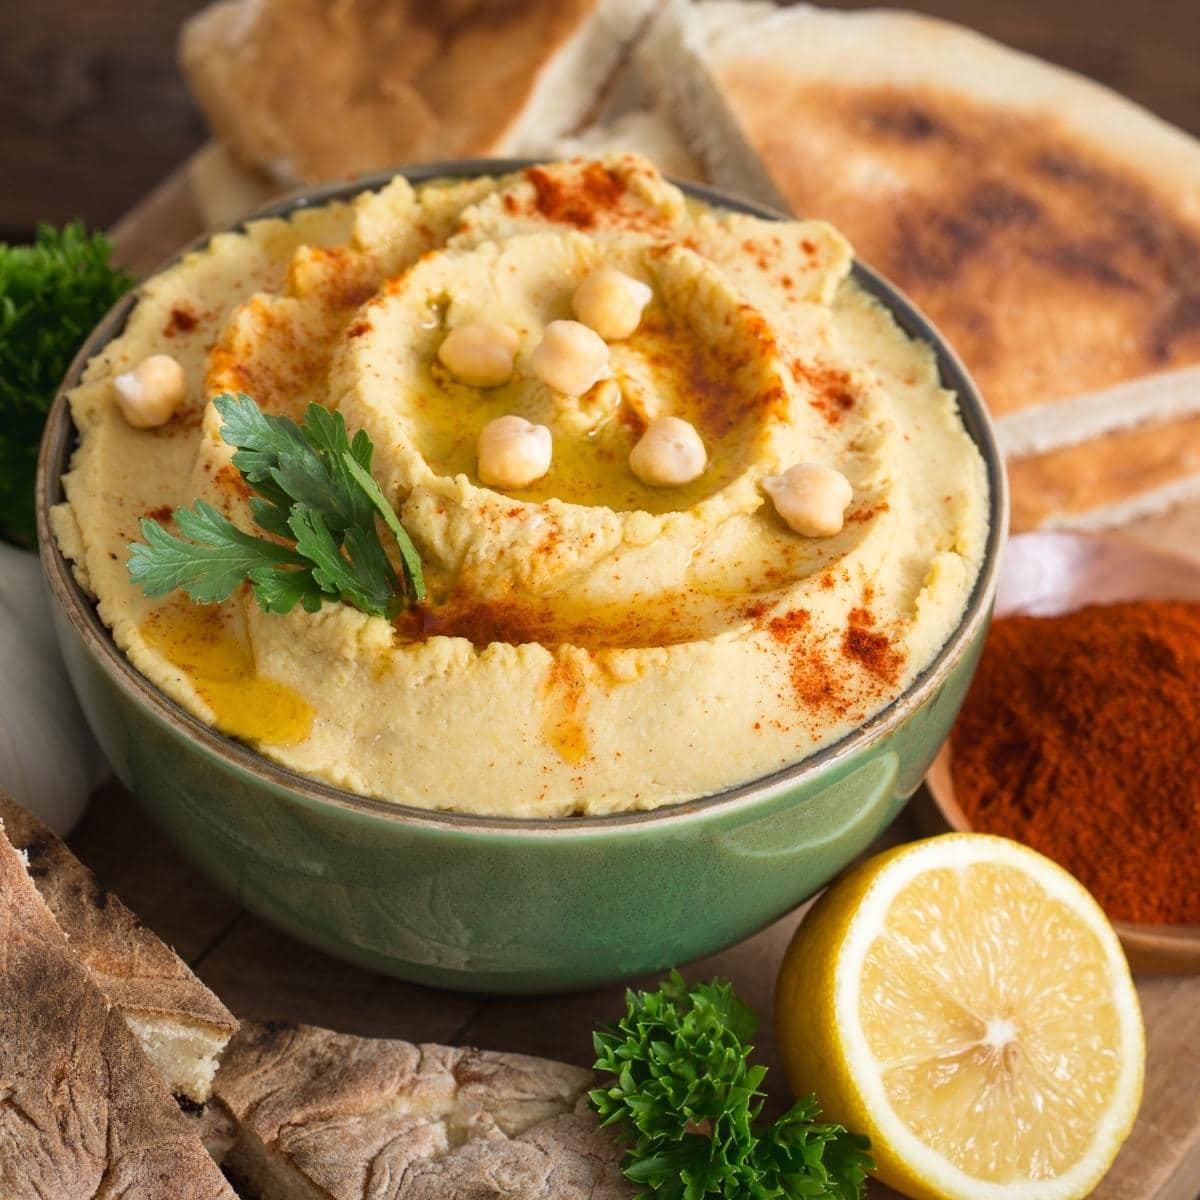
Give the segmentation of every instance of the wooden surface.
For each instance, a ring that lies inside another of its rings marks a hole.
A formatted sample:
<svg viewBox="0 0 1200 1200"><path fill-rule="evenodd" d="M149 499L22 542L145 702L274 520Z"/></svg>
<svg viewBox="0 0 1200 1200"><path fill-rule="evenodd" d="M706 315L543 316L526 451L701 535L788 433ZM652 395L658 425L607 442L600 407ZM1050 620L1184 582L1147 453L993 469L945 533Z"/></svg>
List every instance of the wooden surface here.
<svg viewBox="0 0 1200 1200"><path fill-rule="evenodd" d="M78 215L95 227L107 226L204 140L203 123L175 66L176 27L204 0L41 0L37 3L6 0L0 10L0 240L28 237L38 219L59 222ZM970 25L1009 44L1094 77L1195 134L1200 135L1200 84L1196 66L1200 45L1200 14L1193 0L1007 0L908 0L907 7ZM858 8L876 0L825 0L831 7Z"/></svg>
<svg viewBox="0 0 1200 1200"><path fill-rule="evenodd" d="M0 215L0 240L27 238L39 220L61 223L78 215L94 227L106 227L204 140L206 127L175 64L175 37L181 20L204 5L202 0L0 0Z"/></svg>

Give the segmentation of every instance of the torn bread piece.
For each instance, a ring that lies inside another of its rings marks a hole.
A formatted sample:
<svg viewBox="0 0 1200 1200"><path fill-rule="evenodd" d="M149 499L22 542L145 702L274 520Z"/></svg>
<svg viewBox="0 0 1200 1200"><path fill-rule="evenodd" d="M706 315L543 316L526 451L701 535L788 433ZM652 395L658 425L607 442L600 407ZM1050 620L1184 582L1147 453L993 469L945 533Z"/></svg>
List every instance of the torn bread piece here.
<svg viewBox="0 0 1200 1200"><path fill-rule="evenodd" d="M284 188L264 173L239 161L225 144L211 140L189 159L186 166L192 198L206 229L220 230L232 225L253 213L284 192Z"/></svg>
<svg viewBox="0 0 1200 1200"><path fill-rule="evenodd" d="M1180 504L1200 502L1200 415L1186 420L1146 426L1102 436L1084 444L1069 446L1034 457L1011 461L1008 465L1012 496L1012 526L1017 531L1038 528L1102 529L1122 526L1138 519L1154 516Z"/></svg>
<svg viewBox="0 0 1200 1200"><path fill-rule="evenodd" d="M647 156L665 174L673 178L699 180L703 178L702 168L697 158L690 152L670 119L655 111L640 109L626 112L610 121L594 124L572 136L558 139L545 147L545 154L550 158L601 157L615 153L637 153Z"/></svg>
<svg viewBox="0 0 1200 1200"><path fill-rule="evenodd" d="M784 9L711 0L671 5L639 52L639 64L719 182L756 186L764 199L837 224L863 258L911 295L964 357L997 417L1020 413L1029 431L1029 410L1073 397L1149 374L1200 363L1200 143L1106 88L949 23L885 10L845 13L800 5ZM1150 395L1113 408L1107 429L1164 414ZM1080 439L1065 427L1054 444ZM747 182L742 173L747 162L758 164ZM1172 395L1170 416L1182 415Z"/></svg>
<svg viewBox="0 0 1200 1200"><path fill-rule="evenodd" d="M123 1017L173 1092L197 1103L208 1098L220 1053L238 1026L236 1019L175 953L153 933L115 896L100 886L94 876L43 823L0 792L0 816L9 840L26 861L29 875L68 940L72 951Z"/></svg>
<svg viewBox="0 0 1200 1200"><path fill-rule="evenodd" d="M548 1060L462 1048L362 1038L298 1025L246 1024L233 1039L224 1057L206 1113L208 1147L237 1179L266 1200L358 1200L380 1194L395 1200L498 1196L516 1200L624 1200L635 1194L618 1169L622 1150L610 1131L601 1129L587 1102L591 1071Z"/></svg>
<svg viewBox="0 0 1200 1200"><path fill-rule="evenodd" d="M532 155L554 159L577 157L601 157L615 153L638 153L646 156L665 174L672 177L700 181L705 178L699 157L692 153L674 121L655 103L631 52L613 74L598 102L581 123L567 135L547 136L546 140L532 144L528 150Z"/></svg>
<svg viewBox="0 0 1200 1200"><path fill-rule="evenodd" d="M1093 505L1086 499L1107 452L1100 448L1095 470L1079 462L1056 490L1064 503L1049 519L1058 524L1107 525L1163 506L1196 490L1194 414L1200 413L1200 143L1105 87L943 21L887 9L845 13L811 7L673 0L637 51L639 69L717 182L755 193L762 201L833 221L863 258L907 292L948 338L979 383L1010 458L1029 459L1144 425L1158 428L1131 446L1123 477L1135 483L1133 494ZM1163 448L1188 439L1167 479ZM1023 474L1049 475L1052 461Z"/></svg>
<svg viewBox="0 0 1200 1200"><path fill-rule="evenodd" d="M12 845L0 835L0 1097L0 1196L15 1200L234 1200L235 1196L117 1010L72 951Z"/></svg>
<svg viewBox="0 0 1200 1200"><path fill-rule="evenodd" d="M518 155L574 129L592 109L628 45L655 5L655 0L531 0L505 5L473 0L428 5L414 0L348 0L334 5L318 0L220 0L184 23L179 44L181 66L212 127L243 161L261 168L284 184L317 183L407 162L473 155Z"/></svg>

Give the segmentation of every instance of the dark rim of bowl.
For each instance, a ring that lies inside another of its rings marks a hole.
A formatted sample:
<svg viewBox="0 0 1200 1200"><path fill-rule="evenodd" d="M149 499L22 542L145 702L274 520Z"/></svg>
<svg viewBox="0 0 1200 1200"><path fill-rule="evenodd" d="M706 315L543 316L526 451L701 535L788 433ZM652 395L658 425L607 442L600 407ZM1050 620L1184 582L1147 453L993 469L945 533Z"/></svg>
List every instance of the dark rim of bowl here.
<svg viewBox="0 0 1200 1200"><path fill-rule="evenodd" d="M671 822L696 813L710 814L747 806L838 764L886 735L939 689L963 647L988 617L1008 515L1006 478L993 429L981 399L963 364L938 332L903 293L856 259L852 269L856 282L882 303L909 337L929 343L935 351L942 385L957 394L961 420L985 462L989 494L989 529L981 568L959 623L932 660L899 696L841 739L777 771L706 796L649 809L600 815L531 818L481 815L420 807L357 794L319 781L269 759L249 745L222 734L171 700L130 662L99 617L96 605L82 590L49 527L49 509L63 499L62 476L78 441L65 394L79 383L86 364L120 333L141 292L140 286L116 303L92 332L71 363L48 416L39 457L36 494L40 554L49 585L73 626L123 689L168 724L235 769L305 798L380 817L442 828L504 835L596 833ZM205 247L218 232L239 232L251 221L278 217L379 189L399 174L415 184L485 175L501 176L517 172L545 160L484 158L419 164L366 175L356 180L293 192L260 209L226 230L202 235L157 269L156 274L179 261L185 254ZM685 194L711 206L772 220L792 220L788 215L703 185L672 179Z"/></svg>

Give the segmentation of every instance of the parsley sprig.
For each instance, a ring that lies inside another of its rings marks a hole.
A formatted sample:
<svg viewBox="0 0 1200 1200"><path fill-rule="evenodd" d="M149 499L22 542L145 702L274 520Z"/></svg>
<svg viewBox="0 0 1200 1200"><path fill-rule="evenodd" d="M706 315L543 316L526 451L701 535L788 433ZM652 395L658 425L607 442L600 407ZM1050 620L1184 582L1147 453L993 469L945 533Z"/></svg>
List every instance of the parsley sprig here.
<svg viewBox="0 0 1200 1200"><path fill-rule="evenodd" d="M342 415L311 403L302 424L265 412L245 393L224 393L212 401L222 418L221 437L237 449L231 460L253 494L248 503L256 526L280 541L245 532L199 498L192 509L179 508L172 514L179 537L151 518L141 520L142 542L130 545L129 575L150 597L181 589L198 604L224 601L247 579L262 610L286 614L298 603L312 613L327 599L343 601L367 613L390 618L409 604L423 601L425 590L419 554L370 472L373 446L362 429L350 441ZM380 518L395 540L401 571L394 569L379 534L376 518Z"/></svg>
<svg viewBox="0 0 1200 1200"><path fill-rule="evenodd" d="M814 1096L805 1097L768 1127L759 1126L766 1068L747 1063L757 1022L753 1011L736 997L730 984L717 980L689 987L676 971L655 992L626 992L627 1013L615 1026L594 1034L597 1070L615 1076L615 1081L591 1092L591 1102L605 1125L615 1125L628 1143L623 1168L626 1177L643 1189L638 1195L656 1200L702 1200L705 1196L736 1200L856 1200L863 1195L866 1171L872 1167L868 1140L837 1125L816 1123L819 1112Z"/></svg>
<svg viewBox="0 0 1200 1200"><path fill-rule="evenodd" d="M0 538L29 547L35 542L34 486L37 452L47 412L74 354L104 313L134 282L130 276L109 266L110 245L102 235L88 233L79 221L57 230L47 224L39 227L33 246L11 246L0 242Z"/></svg>

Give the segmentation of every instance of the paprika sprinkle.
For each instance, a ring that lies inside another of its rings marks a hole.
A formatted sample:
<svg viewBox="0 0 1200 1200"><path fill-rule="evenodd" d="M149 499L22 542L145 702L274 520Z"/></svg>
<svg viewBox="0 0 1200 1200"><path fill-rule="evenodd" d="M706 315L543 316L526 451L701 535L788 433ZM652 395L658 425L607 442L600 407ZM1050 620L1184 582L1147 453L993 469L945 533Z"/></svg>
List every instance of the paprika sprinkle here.
<svg viewBox="0 0 1200 1200"><path fill-rule="evenodd" d="M960 807L976 829L1016 838L1061 863L1087 886L1111 918L1149 924L1200 922L1200 603L1145 601L1090 607L1052 618L1014 616L995 620L974 683L952 735L952 775Z"/></svg>

